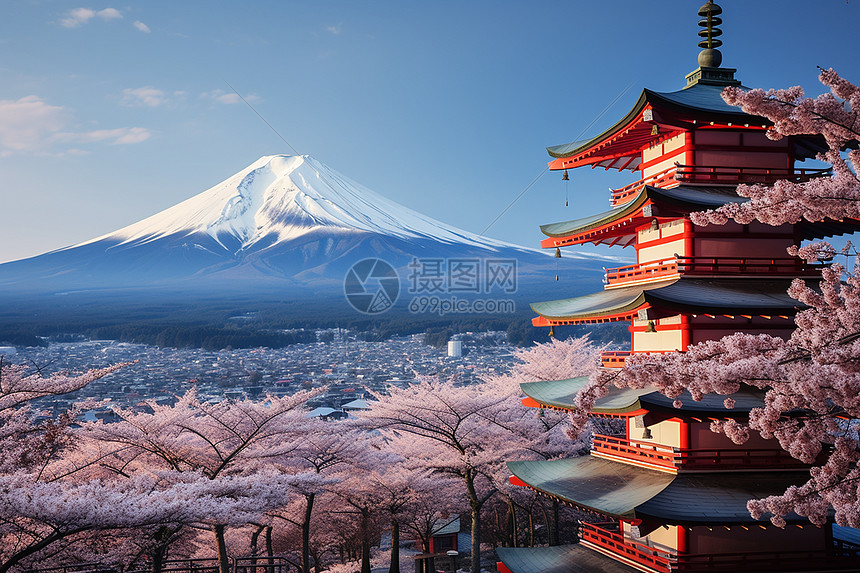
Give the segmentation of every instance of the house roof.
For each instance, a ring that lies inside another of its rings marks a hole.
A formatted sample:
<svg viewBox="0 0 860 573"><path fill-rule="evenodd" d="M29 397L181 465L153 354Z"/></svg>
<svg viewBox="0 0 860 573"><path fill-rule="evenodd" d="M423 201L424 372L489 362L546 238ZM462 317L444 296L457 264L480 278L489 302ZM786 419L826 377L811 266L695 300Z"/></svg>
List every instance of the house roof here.
<svg viewBox="0 0 860 573"><path fill-rule="evenodd" d="M731 314L795 315L798 302L787 295L790 281L774 279L768 280L740 278L712 279L680 277L657 283L609 289L578 297L534 303L530 307L541 317L552 323L574 324L598 321L627 320L640 309L653 308L673 313L704 314L716 315Z"/></svg>
<svg viewBox="0 0 860 573"><path fill-rule="evenodd" d="M674 398L669 398L651 388L635 389L610 386L608 394L595 402L591 412L609 414L632 412L642 409L669 409L673 411L681 411L674 408ZM687 391L676 398L683 402L683 412L712 413L724 416L735 414L747 414L751 409L764 406L763 394L750 389L746 389L731 396L735 403L735 407L731 409L725 408L724 401L726 396L714 394L706 394L697 402ZM523 392L538 403L548 406L564 409L573 409L575 396L589 381L589 377L578 377L573 379L524 383L520 385Z"/></svg>
<svg viewBox="0 0 860 573"><path fill-rule="evenodd" d="M514 475L529 486L559 499L602 514L628 519L657 518L668 524L714 524L753 523L767 520L753 520L746 506L748 500L783 493L789 486L802 484L809 472L800 471L688 474L672 474L625 464L593 456L582 457L554 460L508 462L508 468ZM790 521L803 520L799 516L792 514L786 518Z"/></svg>
<svg viewBox="0 0 860 573"><path fill-rule="evenodd" d="M637 570L578 544L562 545L563 546L513 548L503 547L496 548L496 552L500 560L511 573L633 573Z"/></svg>

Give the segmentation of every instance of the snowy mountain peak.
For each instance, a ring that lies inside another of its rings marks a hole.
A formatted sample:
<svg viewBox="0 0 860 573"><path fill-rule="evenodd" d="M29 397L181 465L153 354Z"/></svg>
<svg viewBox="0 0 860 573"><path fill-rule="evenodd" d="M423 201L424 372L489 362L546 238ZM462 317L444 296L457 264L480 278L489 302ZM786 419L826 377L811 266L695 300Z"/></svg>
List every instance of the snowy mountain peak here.
<svg viewBox="0 0 860 573"><path fill-rule="evenodd" d="M258 244L267 248L322 229L342 233L368 232L405 239L425 238L448 243L465 243L486 248L515 247L501 242L487 239L455 228L411 210L372 191L309 156L272 155L264 157L221 183L185 201L132 225L83 244L109 239L124 245L143 244L171 235L188 236L200 233L206 233L227 249L234 252L245 251Z"/></svg>

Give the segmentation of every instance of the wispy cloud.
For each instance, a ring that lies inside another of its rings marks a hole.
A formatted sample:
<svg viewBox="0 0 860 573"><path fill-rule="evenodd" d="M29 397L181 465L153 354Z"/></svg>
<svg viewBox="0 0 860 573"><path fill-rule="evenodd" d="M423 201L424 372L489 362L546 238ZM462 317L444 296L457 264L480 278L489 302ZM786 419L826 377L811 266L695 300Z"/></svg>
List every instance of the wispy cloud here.
<svg viewBox="0 0 860 573"><path fill-rule="evenodd" d="M126 127L121 128L102 130L97 130L86 132L58 132L51 137L51 141L61 142L84 143L96 143L105 142L116 145L121 145L139 143L145 141L150 138L152 134L150 130L140 127Z"/></svg>
<svg viewBox="0 0 860 573"><path fill-rule="evenodd" d="M120 104L125 106L132 107L140 106L147 107L158 107L167 104L169 101L167 94L163 91L150 86L124 89L122 98Z"/></svg>
<svg viewBox="0 0 860 573"><path fill-rule="evenodd" d="M133 26L138 30L144 33L149 34L151 31L149 27L144 23L138 20L133 23Z"/></svg>
<svg viewBox="0 0 860 573"><path fill-rule="evenodd" d="M329 25L324 27L325 31L334 35L340 35L342 30L342 23L339 23L335 25Z"/></svg>
<svg viewBox="0 0 860 573"><path fill-rule="evenodd" d="M226 104L233 104L240 103L242 100L235 92L227 92L221 89L217 89L212 91L202 93L201 97L211 100L217 103ZM249 94L244 96L244 99L249 102L259 101L261 99L254 94Z"/></svg>
<svg viewBox="0 0 860 573"><path fill-rule="evenodd" d="M36 96L29 96L14 100L0 100L0 155L8 155L14 152L35 152L44 151L47 146L46 141L50 136L62 129L67 124L66 112L63 107L49 105Z"/></svg>
<svg viewBox="0 0 860 573"><path fill-rule="evenodd" d="M6 156L18 153L25 154L52 154L70 152L81 152L81 150L64 149L64 144L86 144L105 143L119 145L138 143L149 139L152 134L150 130L140 127L126 127L88 131L75 131L70 128L72 112L63 106L51 105L38 96L32 95L15 100L0 100L0 156Z"/></svg>
<svg viewBox="0 0 860 573"><path fill-rule="evenodd" d="M120 11L114 8L106 8L99 11L87 8L76 8L69 11L66 17L60 21L61 25L68 28L78 27L87 23L94 18L98 18L104 21L108 21L116 19L120 19L123 17Z"/></svg>

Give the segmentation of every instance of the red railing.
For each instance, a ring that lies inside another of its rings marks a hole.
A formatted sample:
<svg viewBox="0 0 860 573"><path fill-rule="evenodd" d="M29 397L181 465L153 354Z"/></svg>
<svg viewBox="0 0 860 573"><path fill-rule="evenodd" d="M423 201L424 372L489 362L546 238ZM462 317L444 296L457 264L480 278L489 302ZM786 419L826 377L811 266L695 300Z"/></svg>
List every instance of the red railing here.
<svg viewBox="0 0 860 573"><path fill-rule="evenodd" d="M700 184L733 185L744 183L749 184L761 184L770 185L780 180L787 180L795 182L804 182L816 177L830 176L833 172L828 168L818 169L775 168L683 165L676 164L675 178L682 183Z"/></svg>
<svg viewBox="0 0 860 573"><path fill-rule="evenodd" d="M616 268L606 269L605 274L605 284L612 285L675 276L679 274L679 268L678 259L673 257L669 259L664 259L638 264L625 266Z"/></svg>
<svg viewBox="0 0 860 573"><path fill-rule="evenodd" d="M672 566L675 556L672 552L654 548L628 539L619 533L606 530L590 523L581 522L580 527L581 540L603 548L614 554L636 562L657 571L668 573L673 570Z"/></svg>
<svg viewBox="0 0 860 573"><path fill-rule="evenodd" d="M609 553L644 566L656 572L665 573L680 571L691 573L721 571L803 571L827 569L831 570L856 571L860 550L847 549L751 552L746 553L698 554L685 554L670 550L653 547L626 538L621 533L601 528L597 524L580 522L580 540L604 549Z"/></svg>
<svg viewBox="0 0 860 573"><path fill-rule="evenodd" d="M674 186L678 184L675 174L678 166L673 166L663 171L615 190L611 192L610 202L613 207L627 203L633 198L644 185L648 185L658 187L664 187L670 185Z"/></svg>
<svg viewBox="0 0 860 573"><path fill-rule="evenodd" d="M648 441L632 440L621 437L593 434L593 452L634 460L638 460L653 465L685 471L758 469L776 467L780 468L807 467L807 465L794 458L786 451L778 448L770 449L729 449L725 448L707 449L684 449L663 445Z"/></svg>
<svg viewBox="0 0 860 573"><path fill-rule="evenodd" d="M646 442L599 434L593 434L593 452L634 460L643 461L663 467L677 469L680 458L677 449L651 442Z"/></svg>
<svg viewBox="0 0 860 573"><path fill-rule="evenodd" d="M779 258L753 257L693 257L680 256L605 270L605 281L607 285L616 285L682 275L758 275L766 277L783 276L816 276L828 265L822 263L810 264L798 258L789 257Z"/></svg>
<svg viewBox="0 0 860 573"><path fill-rule="evenodd" d="M601 367L606 368L621 368L624 366L626 358L632 353L629 351L605 351L601 353Z"/></svg>

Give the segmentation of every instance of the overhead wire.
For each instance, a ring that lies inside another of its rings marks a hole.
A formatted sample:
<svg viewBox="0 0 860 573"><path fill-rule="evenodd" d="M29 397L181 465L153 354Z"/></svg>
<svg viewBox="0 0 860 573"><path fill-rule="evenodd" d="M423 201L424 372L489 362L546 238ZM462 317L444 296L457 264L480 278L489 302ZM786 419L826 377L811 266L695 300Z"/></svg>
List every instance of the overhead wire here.
<svg viewBox="0 0 860 573"><path fill-rule="evenodd" d="M300 155L298 151L263 117L232 85L224 79L225 83L268 127L291 149L296 156Z"/></svg>

